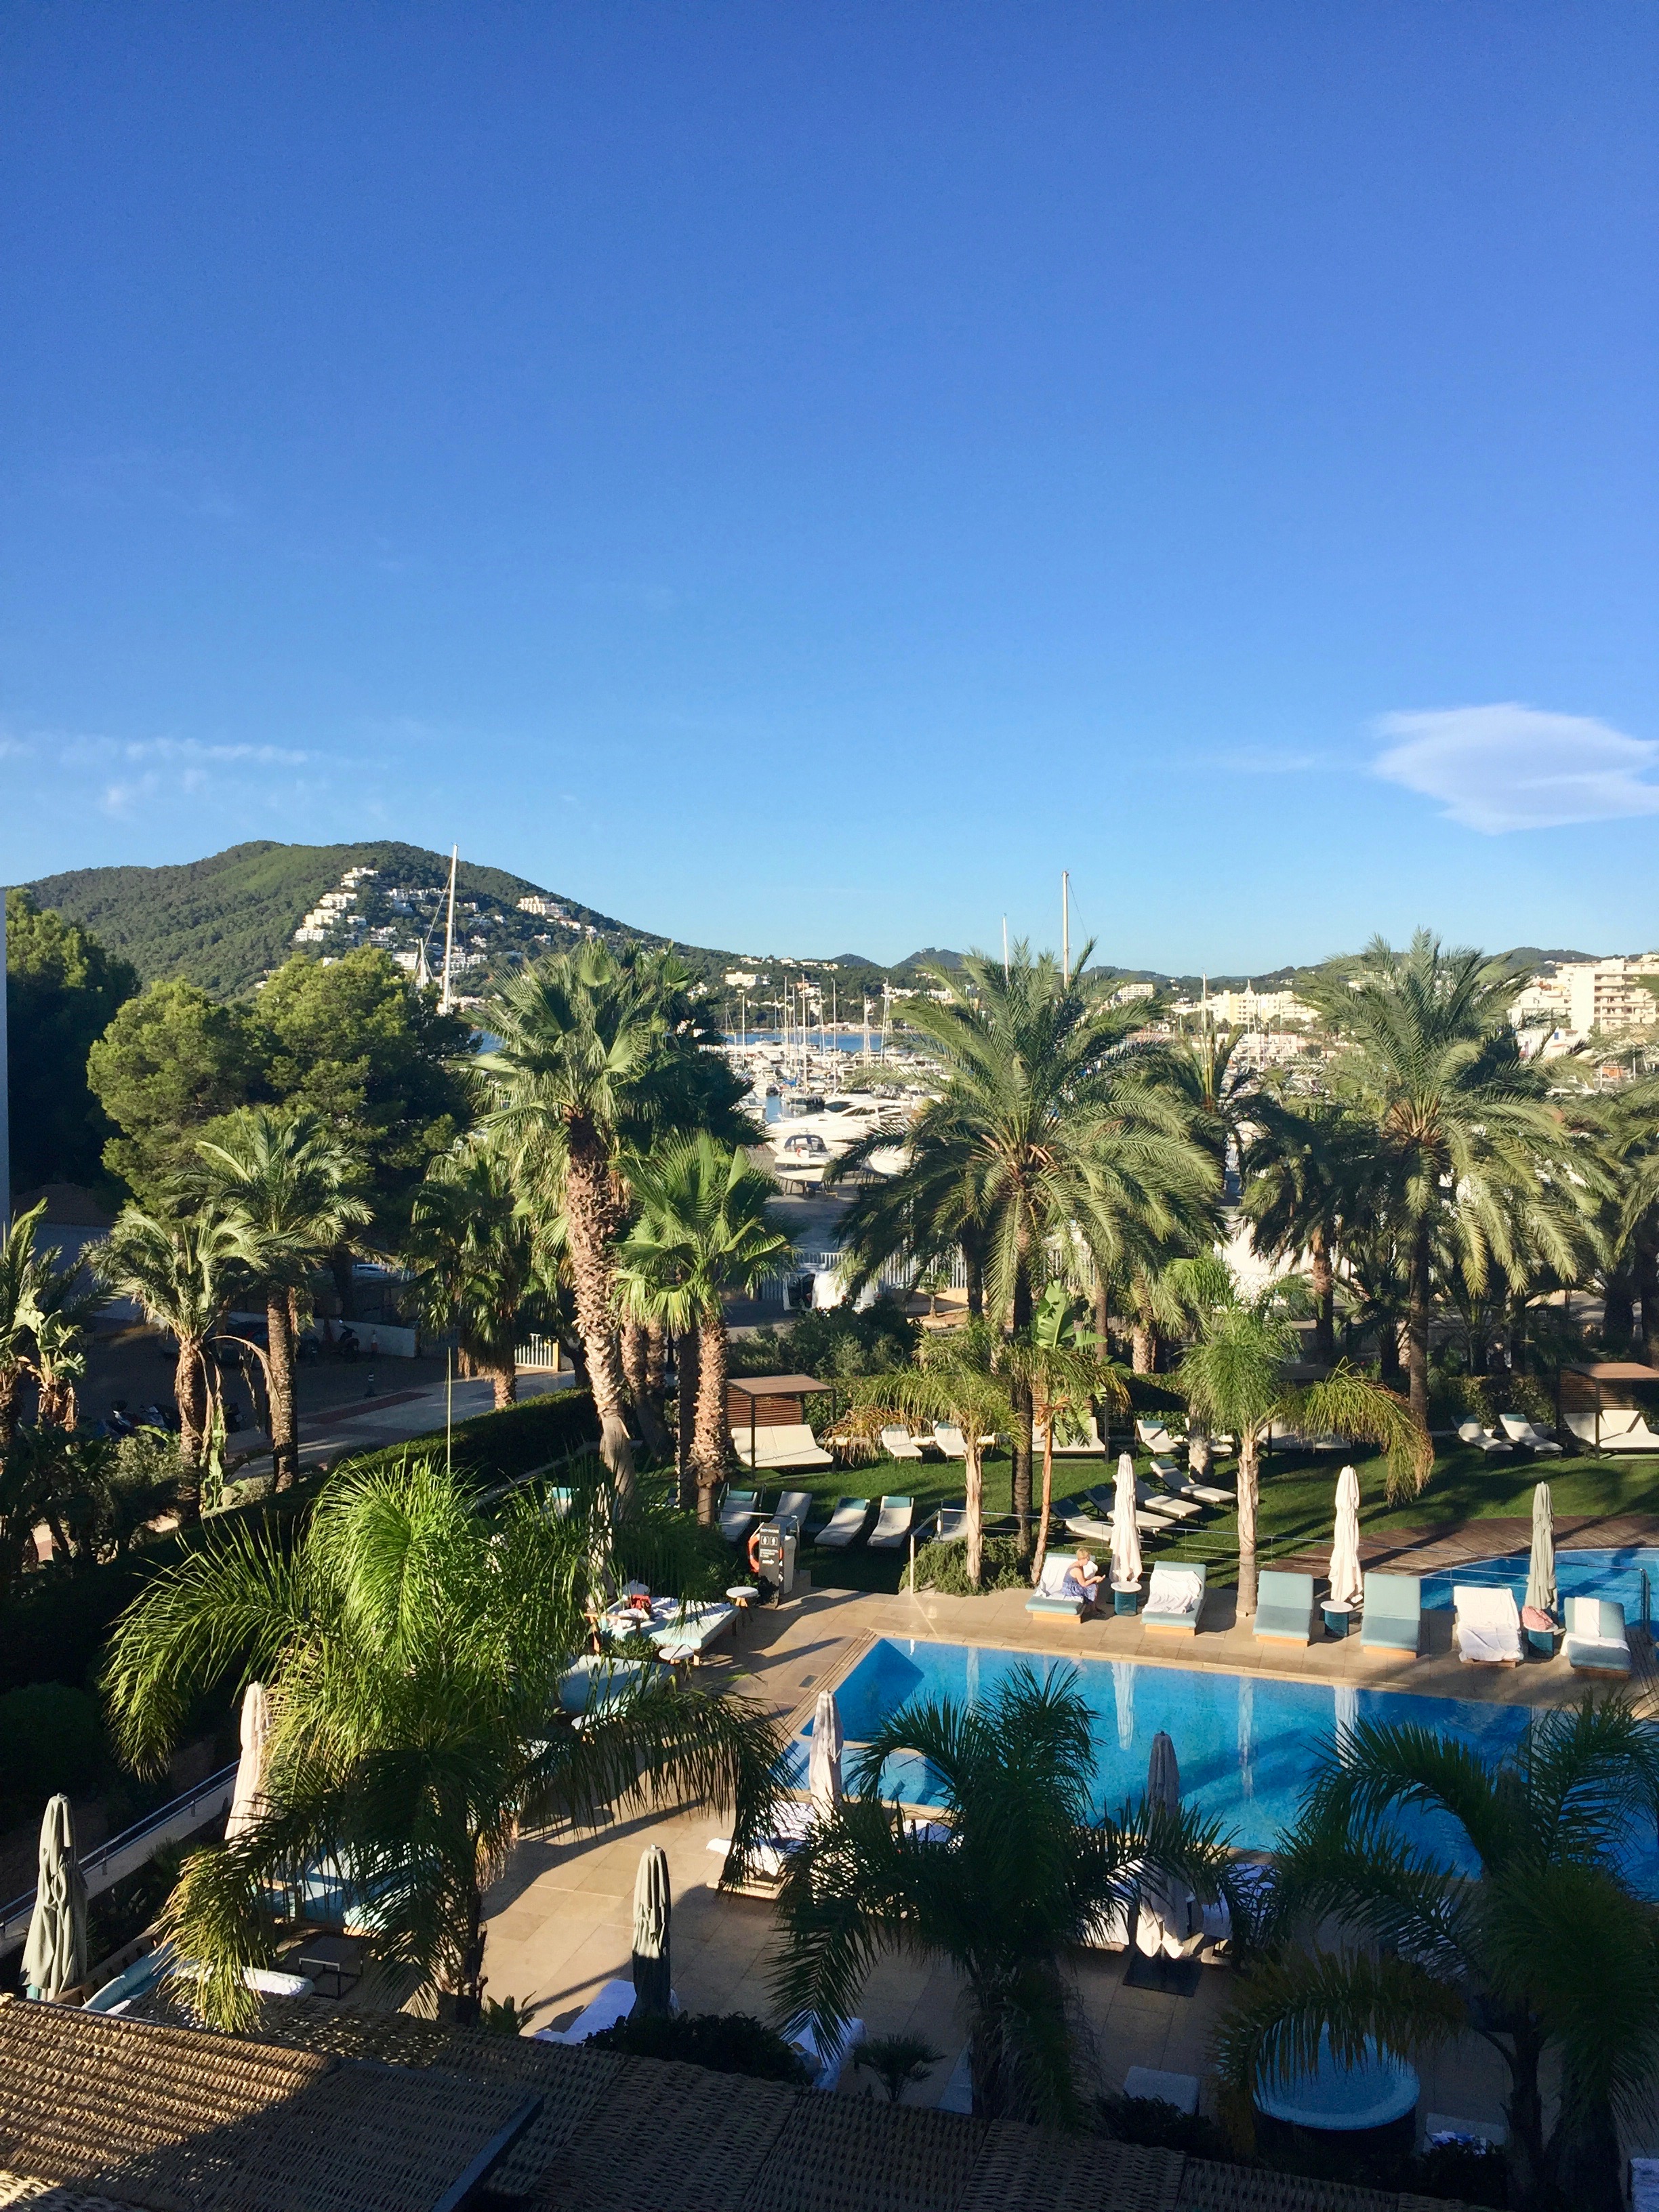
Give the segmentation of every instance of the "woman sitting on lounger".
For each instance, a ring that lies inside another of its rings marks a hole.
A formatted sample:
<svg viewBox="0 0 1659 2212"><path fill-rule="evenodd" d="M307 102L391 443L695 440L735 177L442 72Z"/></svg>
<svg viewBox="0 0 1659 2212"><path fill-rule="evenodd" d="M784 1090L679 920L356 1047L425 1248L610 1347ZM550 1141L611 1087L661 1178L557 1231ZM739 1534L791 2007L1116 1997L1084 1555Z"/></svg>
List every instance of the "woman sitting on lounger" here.
<svg viewBox="0 0 1659 2212"><path fill-rule="evenodd" d="M1097 1593L1106 1581L1086 1547L1079 1546L1073 1565L1067 1571L1061 1583L1061 1594L1069 1598L1080 1598L1086 1607L1097 1604Z"/></svg>

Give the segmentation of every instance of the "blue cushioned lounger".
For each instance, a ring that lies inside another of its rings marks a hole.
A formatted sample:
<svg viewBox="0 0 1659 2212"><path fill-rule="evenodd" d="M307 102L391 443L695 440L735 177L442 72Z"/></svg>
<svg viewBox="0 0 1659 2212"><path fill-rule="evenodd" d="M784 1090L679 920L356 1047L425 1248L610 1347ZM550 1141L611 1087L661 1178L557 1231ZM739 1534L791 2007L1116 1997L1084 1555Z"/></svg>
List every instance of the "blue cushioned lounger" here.
<svg viewBox="0 0 1659 2212"><path fill-rule="evenodd" d="M1362 1649L1378 1650L1417 1656L1419 1649L1421 1625L1421 1582L1419 1577L1379 1571L1366 1572L1364 1577L1364 1606L1361 1638Z"/></svg>
<svg viewBox="0 0 1659 2212"><path fill-rule="evenodd" d="M1257 1640L1285 1641L1304 1645L1311 1644L1314 1583L1313 1575L1269 1570L1260 1574L1254 1634Z"/></svg>

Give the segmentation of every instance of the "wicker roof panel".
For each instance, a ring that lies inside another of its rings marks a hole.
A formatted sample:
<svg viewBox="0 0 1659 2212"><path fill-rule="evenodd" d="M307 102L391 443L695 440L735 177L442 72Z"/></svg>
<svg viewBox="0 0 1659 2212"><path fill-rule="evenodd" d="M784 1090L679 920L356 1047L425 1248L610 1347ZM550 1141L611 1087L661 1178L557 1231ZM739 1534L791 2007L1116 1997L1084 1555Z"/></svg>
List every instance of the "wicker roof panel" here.
<svg viewBox="0 0 1659 2212"><path fill-rule="evenodd" d="M1337 2183L1297 2178L1211 2161L1188 2160L1178 2199L1181 2212L1399 2212L1416 2201L1391 2191L1381 2191ZM1450 2202L1441 2200L1436 2212L1456 2212Z"/></svg>
<svg viewBox="0 0 1659 2212"><path fill-rule="evenodd" d="M985 2143L984 2124L957 2115L878 2104L872 2099L802 2091L779 2150L753 2179L748 2195L730 2200L744 2212L956 2212L963 2204L971 2174Z"/></svg>
<svg viewBox="0 0 1659 2212"><path fill-rule="evenodd" d="M1060 2204L1068 2212L1176 2212L1184 2160L1179 2153L1120 2143L1094 2136L1077 2137L1020 2124L999 2124L990 2127L986 2145L963 2201L962 2212L1047 2212Z"/></svg>
<svg viewBox="0 0 1659 2212"><path fill-rule="evenodd" d="M744 2201L745 2189L789 2137L805 2093L788 2084L722 2074L678 2063L629 2059L617 2083L569 2150L556 2161L545 2178L538 2212L639 2212L639 2207L671 2203L676 2212L726 2212Z"/></svg>
<svg viewBox="0 0 1659 2212"><path fill-rule="evenodd" d="M137 2208L119 2204L107 2197L89 2196L72 2187L0 2170L0 2212L12 2212L12 2208L28 2208L30 2212L137 2212Z"/></svg>

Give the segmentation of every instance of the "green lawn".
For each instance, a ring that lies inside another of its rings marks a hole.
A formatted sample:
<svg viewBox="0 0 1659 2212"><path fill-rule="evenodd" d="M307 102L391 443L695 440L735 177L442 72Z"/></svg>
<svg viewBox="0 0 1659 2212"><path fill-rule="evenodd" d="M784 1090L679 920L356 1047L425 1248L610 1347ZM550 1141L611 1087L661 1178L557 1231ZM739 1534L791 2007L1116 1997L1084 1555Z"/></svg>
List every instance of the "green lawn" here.
<svg viewBox="0 0 1659 2212"><path fill-rule="evenodd" d="M1368 1534L1445 1528L1488 1516L1529 1516L1534 1485L1548 1480L1557 1516L1659 1511L1659 1459L1492 1459L1459 1446L1441 1455L1422 1495L1393 1509L1385 1504L1381 1459L1357 1449L1353 1458L1362 1486L1361 1528ZM1274 1455L1263 1479L1259 1538L1263 1561L1304 1548L1325 1548L1331 1540L1335 1482L1341 1461ZM843 1495L907 1494L916 1498L921 1515L963 1495L961 1462L895 1462L884 1458L864 1468L788 1477L787 1487L810 1490L822 1516ZM817 1587L896 1590L908 1554L822 1552L810 1546L802 1556ZM1204 1559L1215 1581L1231 1582L1236 1556L1236 1516L1214 1514L1168 1543L1148 1543L1147 1557ZM1055 1464L1056 1496L1111 1479L1115 1461L1068 1460ZM1005 1455L986 1462L987 1513L999 1516L1011 1510L1012 1461ZM1214 1477L1223 1486L1232 1487L1234 1462L1224 1462ZM781 1485L769 1481L763 1502L775 1504ZM1146 1459L1138 1456L1137 1472L1149 1474Z"/></svg>

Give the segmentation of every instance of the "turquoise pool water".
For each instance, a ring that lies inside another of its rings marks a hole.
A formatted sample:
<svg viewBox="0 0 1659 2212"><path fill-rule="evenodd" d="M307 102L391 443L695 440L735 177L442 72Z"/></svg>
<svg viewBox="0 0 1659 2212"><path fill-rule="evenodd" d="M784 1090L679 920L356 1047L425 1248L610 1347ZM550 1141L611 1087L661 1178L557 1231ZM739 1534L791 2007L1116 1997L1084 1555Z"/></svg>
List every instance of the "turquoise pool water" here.
<svg viewBox="0 0 1659 2212"><path fill-rule="evenodd" d="M1611 1599L1622 1604L1628 1624L1638 1624L1643 1620L1643 1573L1648 1576L1650 1611L1659 1610L1659 1548L1631 1547L1622 1549L1561 1549L1557 1552L1556 1570L1559 1596L1592 1595ZM1525 1550L1462 1566L1454 1573L1424 1577L1421 1600L1425 1608L1444 1609L1451 1607L1453 1583L1512 1588L1518 1603L1523 1602L1529 1555Z"/></svg>
<svg viewBox="0 0 1659 2212"><path fill-rule="evenodd" d="M874 1644L836 1692L850 1762L857 1744L913 1698L945 1696L972 1703L989 1694L1020 1665L1072 1671L1090 1711L1094 1748L1093 1804L1097 1815L1139 1796L1144 1789L1152 1737L1164 1729L1175 1744L1186 1804L1223 1826L1237 1848L1271 1850L1292 1825L1315 1759L1333 1745L1338 1728L1359 1721L1431 1726L1498 1759L1520 1743L1529 1722L1526 1707L1116 1661L1030 1656L914 1639L884 1638ZM883 1794L921 1805L936 1801L938 1785L920 1758L901 1755L884 1769ZM1461 1856L1457 1831L1439 1815L1406 1814L1399 1825L1413 1839ZM1659 1851L1650 1833L1632 1838L1628 1869L1644 1891L1659 1896ZM804 1788L810 1728L792 1749L791 1778Z"/></svg>

